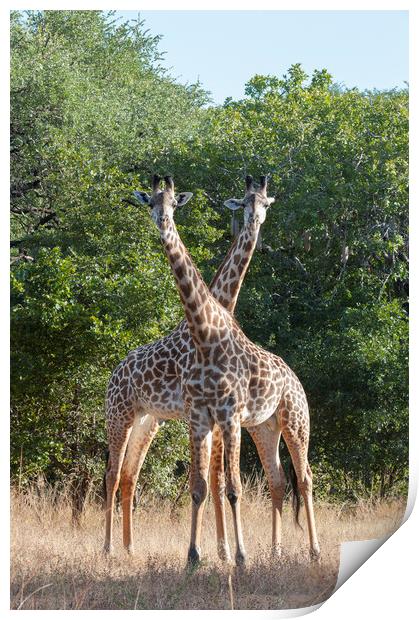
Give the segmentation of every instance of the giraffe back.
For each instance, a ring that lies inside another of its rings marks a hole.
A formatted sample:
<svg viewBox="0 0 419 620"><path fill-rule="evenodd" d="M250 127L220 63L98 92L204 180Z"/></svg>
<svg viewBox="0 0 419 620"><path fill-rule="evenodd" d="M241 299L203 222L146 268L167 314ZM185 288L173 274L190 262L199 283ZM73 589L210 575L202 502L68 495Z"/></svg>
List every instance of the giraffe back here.
<svg viewBox="0 0 419 620"><path fill-rule="evenodd" d="M193 347L186 322L182 321L177 328L168 335L153 343L141 346L129 352L126 358L115 368L109 381L106 400L108 417L111 411L117 409L119 414L123 414L125 408L127 416L132 415L139 411L164 419L181 418L185 416L180 385L182 374L190 363L190 357L193 352Z"/></svg>

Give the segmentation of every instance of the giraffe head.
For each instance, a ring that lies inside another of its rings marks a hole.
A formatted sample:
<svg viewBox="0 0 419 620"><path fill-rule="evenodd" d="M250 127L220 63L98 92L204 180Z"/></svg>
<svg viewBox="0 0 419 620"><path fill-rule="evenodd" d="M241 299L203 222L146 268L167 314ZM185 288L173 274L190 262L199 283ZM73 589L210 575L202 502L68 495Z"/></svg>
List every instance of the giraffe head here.
<svg viewBox="0 0 419 620"><path fill-rule="evenodd" d="M134 192L135 197L143 204L147 204L150 208L151 214L153 220L161 231L168 229L173 222L173 215L176 208L184 205L189 201L193 194L189 192L185 192L175 195L174 190L174 183L172 177L165 175L165 187L163 191L160 187L160 183L161 179L158 175L154 175L152 183L152 192L150 196L147 192L137 191Z"/></svg>
<svg viewBox="0 0 419 620"><path fill-rule="evenodd" d="M237 199L233 198L225 201L224 205L234 211L242 207L244 208L244 222L245 226L250 225L258 225L263 223L266 218L266 211L275 200L275 198L267 196L267 176L260 176L260 186L255 186L252 177L248 175L246 178L246 189L244 199Z"/></svg>

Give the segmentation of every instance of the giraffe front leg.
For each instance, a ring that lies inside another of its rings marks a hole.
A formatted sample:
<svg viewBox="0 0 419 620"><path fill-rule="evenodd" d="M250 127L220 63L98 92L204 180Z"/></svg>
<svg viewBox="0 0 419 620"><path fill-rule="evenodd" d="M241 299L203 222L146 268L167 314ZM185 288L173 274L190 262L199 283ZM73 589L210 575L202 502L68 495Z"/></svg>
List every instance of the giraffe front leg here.
<svg viewBox="0 0 419 620"><path fill-rule="evenodd" d="M223 436L226 454L227 466L227 483L226 487L227 495L232 511L236 546L236 564L241 565L245 564L246 558L246 554L243 539L240 505L241 503L242 489L240 473L240 448L241 428L239 415L235 415L233 418L229 418L231 422L231 426L223 425Z"/></svg>
<svg viewBox="0 0 419 620"><path fill-rule="evenodd" d="M215 425L213 430L210 466L210 485L212 497L214 505L216 524L217 540L217 549L220 559L224 561L230 561L231 557L229 545L227 537L226 520L224 499L225 493L224 451L224 446L222 433L219 426Z"/></svg>
<svg viewBox="0 0 419 620"><path fill-rule="evenodd" d="M212 433L212 429L206 411L201 417L199 413L192 411L190 418L190 437L191 459L190 488L192 500L192 509L191 532L190 543L188 553L188 563L194 565L198 564L201 559L201 534L203 513L206 499L208 494L208 478Z"/></svg>
<svg viewBox="0 0 419 620"><path fill-rule="evenodd" d="M138 476L151 443L159 428L159 423L157 419L150 415L141 416L137 415L134 422L133 429L130 436L126 450L121 472L121 492L123 519L123 544L129 555L134 553L132 522L133 504L134 494Z"/></svg>
<svg viewBox="0 0 419 620"><path fill-rule="evenodd" d="M279 459L278 449L280 437L280 429L277 420L273 417L258 426L247 429L255 444L263 467L268 480L272 504L272 554L277 557L281 556L282 534L282 512L286 483L285 474Z"/></svg>

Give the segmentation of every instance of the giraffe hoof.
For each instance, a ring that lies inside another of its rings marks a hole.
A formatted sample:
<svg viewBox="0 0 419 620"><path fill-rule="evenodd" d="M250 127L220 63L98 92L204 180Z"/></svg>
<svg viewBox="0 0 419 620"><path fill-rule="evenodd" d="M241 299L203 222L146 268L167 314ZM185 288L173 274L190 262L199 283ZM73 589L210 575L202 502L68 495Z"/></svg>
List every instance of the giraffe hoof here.
<svg viewBox="0 0 419 620"><path fill-rule="evenodd" d="M188 554L188 566L194 566L192 567L198 566L201 560L201 554L199 548L195 547L193 547L189 549Z"/></svg>
<svg viewBox="0 0 419 620"><path fill-rule="evenodd" d="M103 548L103 553L108 557L113 557L114 555L114 550L113 546L106 543L105 544Z"/></svg>
<svg viewBox="0 0 419 620"><path fill-rule="evenodd" d="M271 555L273 559L277 559L281 558L282 554L282 549L281 545L276 544L272 546Z"/></svg>
<svg viewBox="0 0 419 620"><path fill-rule="evenodd" d="M235 560L236 562L236 566L240 566L243 567L246 565L247 557L245 552L239 551L236 554Z"/></svg>
<svg viewBox="0 0 419 620"><path fill-rule="evenodd" d="M318 547L310 549L310 557L311 561L319 561L321 556L320 548Z"/></svg>
<svg viewBox="0 0 419 620"><path fill-rule="evenodd" d="M219 559L223 561L224 562L231 562L231 555L230 550L228 545L223 545L223 544L218 546L218 553Z"/></svg>
<svg viewBox="0 0 419 620"><path fill-rule="evenodd" d="M129 545L125 547L126 551L129 556L133 556L134 554L134 546L130 544L131 545Z"/></svg>

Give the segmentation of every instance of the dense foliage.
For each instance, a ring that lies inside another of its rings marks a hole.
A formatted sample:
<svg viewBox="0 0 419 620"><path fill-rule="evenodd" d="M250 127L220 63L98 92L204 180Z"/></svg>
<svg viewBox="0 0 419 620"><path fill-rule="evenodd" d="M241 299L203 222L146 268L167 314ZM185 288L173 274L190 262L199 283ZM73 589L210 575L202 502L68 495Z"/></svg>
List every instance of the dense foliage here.
<svg viewBox="0 0 419 620"><path fill-rule="evenodd" d="M408 91L362 92L338 88L325 70L315 71L311 79L295 64L283 78L257 75L247 83L243 100L213 106L199 84L184 86L173 80L159 65L158 41L138 23L120 25L98 11L48 11L11 14L11 112L12 474L22 484L43 473L51 482L69 478L84 489L100 480L106 443L103 404L106 383L114 366L133 348L166 334L182 318L182 308L156 232L147 215L130 204L132 188L148 188L151 172L172 173L179 188L195 192L191 207L178 214L179 230L207 282L231 243L228 217L221 205L226 198L243 195L243 175L270 173L270 195L277 196L263 230L263 249L255 255L240 296L237 317L248 337L283 357L299 375L307 392L312 414L311 462L317 477L316 493L326 496L384 495L405 490L407 467L407 332ZM141 481L160 494L175 497L184 483L188 457L187 429L183 423L170 421L160 430L141 473ZM254 450L245 437L243 469L250 472L257 462Z"/></svg>

